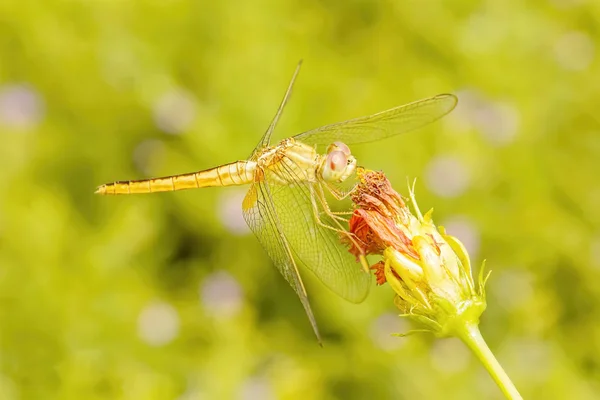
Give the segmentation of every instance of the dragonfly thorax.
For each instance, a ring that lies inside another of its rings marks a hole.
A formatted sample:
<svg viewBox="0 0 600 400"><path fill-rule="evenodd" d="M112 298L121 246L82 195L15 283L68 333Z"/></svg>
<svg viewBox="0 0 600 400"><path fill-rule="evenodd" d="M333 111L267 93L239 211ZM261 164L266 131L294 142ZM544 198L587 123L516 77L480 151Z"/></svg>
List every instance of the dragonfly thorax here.
<svg viewBox="0 0 600 400"><path fill-rule="evenodd" d="M341 142L334 142L328 147L326 156L323 157L319 166L319 172L325 181L334 182L343 182L355 172L357 162L347 145Z"/></svg>
<svg viewBox="0 0 600 400"><path fill-rule="evenodd" d="M300 181L306 181L315 182L317 179L316 173L319 165L320 158L314 147L298 141L291 138L283 140L274 146L266 147L260 152L256 159L257 171L256 169L257 176L256 180L267 179L271 181L271 183L285 185Z"/></svg>
<svg viewBox="0 0 600 400"><path fill-rule="evenodd" d="M256 159L256 176L255 180L270 179L272 183L285 185L300 181L315 182L319 180L341 183L355 173L357 160L352 156L348 146L340 142L335 142L328 147L326 155L319 155L314 147L296 140L290 137L271 147L265 147L258 155Z"/></svg>

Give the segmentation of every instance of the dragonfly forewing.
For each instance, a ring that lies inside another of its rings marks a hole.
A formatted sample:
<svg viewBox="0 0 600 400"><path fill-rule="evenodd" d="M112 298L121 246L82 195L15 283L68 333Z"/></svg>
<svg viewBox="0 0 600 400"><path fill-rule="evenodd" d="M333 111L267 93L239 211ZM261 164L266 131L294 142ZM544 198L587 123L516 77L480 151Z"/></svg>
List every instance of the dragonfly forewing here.
<svg viewBox="0 0 600 400"><path fill-rule="evenodd" d="M421 100L374 114L328 125L308 131L295 136L295 140L310 144L327 146L336 141L340 141L349 144L365 143L375 141L414 130L425 126L437 120L452 111L458 102L457 97L451 94L441 94L436 96Z"/></svg>
<svg viewBox="0 0 600 400"><path fill-rule="evenodd" d="M270 139L272 134L276 127L285 107L291 96L293 87L296 79L298 75L302 64L302 60L300 60L290 81L288 87L284 96L279 106L275 115L268 128L263 135L261 139L253 151L251 157L255 155L270 144Z"/></svg>

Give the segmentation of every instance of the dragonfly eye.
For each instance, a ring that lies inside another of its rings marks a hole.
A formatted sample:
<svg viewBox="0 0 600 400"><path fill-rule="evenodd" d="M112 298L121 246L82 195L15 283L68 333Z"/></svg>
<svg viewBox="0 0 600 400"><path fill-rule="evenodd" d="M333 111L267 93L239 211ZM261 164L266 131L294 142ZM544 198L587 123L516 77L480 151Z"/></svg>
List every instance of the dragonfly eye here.
<svg viewBox="0 0 600 400"><path fill-rule="evenodd" d="M332 171L339 172L345 168L348 163L348 159L346 155L341 151L336 150L329 153L327 157L328 166Z"/></svg>
<svg viewBox="0 0 600 400"><path fill-rule="evenodd" d="M323 179L330 181L336 181L342 178L345 172L348 167L348 158L344 152L337 150L329 152L326 158L323 171Z"/></svg>
<svg viewBox="0 0 600 400"><path fill-rule="evenodd" d="M346 155L348 158L351 154L351 152L349 148L346 144L342 142L338 141L334 142L328 147L327 152L330 153L334 151L340 151Z"/></svg>

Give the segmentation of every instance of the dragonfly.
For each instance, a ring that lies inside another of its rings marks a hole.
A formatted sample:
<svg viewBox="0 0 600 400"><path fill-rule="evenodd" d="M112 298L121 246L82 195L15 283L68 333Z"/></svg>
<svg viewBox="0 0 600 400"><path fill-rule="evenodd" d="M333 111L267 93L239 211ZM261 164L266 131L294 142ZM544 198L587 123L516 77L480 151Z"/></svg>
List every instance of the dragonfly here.
<svg viewBox="0 0 600 400"><path fill-rule="evenodd" d="M353 189L343 185L355 177L357 162L348 145L376 141L420 128L439 119L453 110L457 103L457 97L451 94L441 94L374 114L327 125L298 134L271 146L271 137L289 99L301 66L301 61L297 66L277 111L268 128L248 158L200 171L156 178L112 182L99 186L95 193L103 195L123 195L174 191L210 187L250 185L242 205L244 219L280 272L298 296L319 342L322 343L317 324L300 271L310 271L327 287L339 296L353 303L361 303L367 297L371 284L371 276L365 259L356 260L341 242L340 235L347 235L350 240L354 240L345 228L343 212L333 212L329 205L332 196L334 200L343 200Z"/></svg>

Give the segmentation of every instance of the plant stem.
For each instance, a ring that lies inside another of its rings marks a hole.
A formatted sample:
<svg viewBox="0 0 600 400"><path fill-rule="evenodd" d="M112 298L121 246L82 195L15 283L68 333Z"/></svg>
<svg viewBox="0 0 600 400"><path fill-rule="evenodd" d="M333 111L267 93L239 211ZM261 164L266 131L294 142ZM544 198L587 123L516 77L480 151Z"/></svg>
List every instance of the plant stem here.
<svg viewBox="0 0 600 400"><path fill-rule="evenodd" d="M495 357L482 336L476 324L467 324L461 329L455 326L455 332L459 338L463 341L482 363L496 383L502 391L507 399L514 400L522 400L522 397L504 370Z"/></svg>

